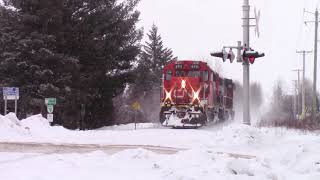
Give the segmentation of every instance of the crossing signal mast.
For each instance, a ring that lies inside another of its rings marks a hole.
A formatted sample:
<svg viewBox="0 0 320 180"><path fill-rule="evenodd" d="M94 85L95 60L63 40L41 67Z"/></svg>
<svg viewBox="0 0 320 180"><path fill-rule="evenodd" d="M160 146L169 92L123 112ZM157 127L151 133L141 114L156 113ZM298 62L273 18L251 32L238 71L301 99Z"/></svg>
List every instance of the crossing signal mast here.
<svg viewBox="0 0 320 180"><path fill-rule="evenodd" d="M243 114L243 123L251 126L250 109L250 94L249 90L250 84L250 65L254 64L255 60L265 56L265 54L258 51L253 50L250 46L250 27L255 27L256 36L260 36L259 28L260 14L260 10L257 14L256 8L254 11L255 17L250 19L250 9L249 0L244 0L243 9L243 46L241 41L238 41L237 46L224 46L222 50L223 51L211 53L211 56L221 58L225 62L228 58L232 64L235 58L234 52L233 54L232 48L237 50L237 62L243 64L243 79L244 95L243 93L244 100L243 109L244 107ZM256 25L250 25L250 20L255 20ZM225 50L229 48L229 53Z"/></svg>

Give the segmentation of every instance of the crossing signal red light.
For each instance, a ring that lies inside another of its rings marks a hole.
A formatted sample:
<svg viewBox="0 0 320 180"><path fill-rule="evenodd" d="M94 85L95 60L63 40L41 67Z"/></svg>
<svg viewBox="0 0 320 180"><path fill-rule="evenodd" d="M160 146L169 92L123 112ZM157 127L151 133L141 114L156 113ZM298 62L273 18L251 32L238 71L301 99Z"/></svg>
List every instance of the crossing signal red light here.
<svg viewBox="0 0 320 180"><path fill-rule="evenodd" d="M231 51L231 48L229 52L227 52L223 49L222 51L218 52L214 52L210 54L211 56L215 57L222 58L223 62L225 62L228 58L232 64L233 60L234 62L235 56L232 50Z"/></svg>
<svg viewBox="0 0 320 180"><path fill-rule="evenodd" d="M257 51L251 50L244 50L243 55L244 58L248 58L250 64L253 64L256 58L264 57L266 55L263 53L261 53Z"/></svg>

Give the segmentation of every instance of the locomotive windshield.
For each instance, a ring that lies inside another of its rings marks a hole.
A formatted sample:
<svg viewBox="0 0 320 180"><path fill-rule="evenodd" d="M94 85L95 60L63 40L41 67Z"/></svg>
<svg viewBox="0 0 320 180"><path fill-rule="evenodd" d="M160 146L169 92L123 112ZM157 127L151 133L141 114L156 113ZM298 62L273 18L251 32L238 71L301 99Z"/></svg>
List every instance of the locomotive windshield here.
<svg viewBox="0 0 320 180"><path fill-rule="evenodd" d="M189 71L188 73L188 77L194 77L195 78L200 77L200 71Z"/></svg>
<svg viewBox="0 0 320 180"><path fill-rule="evenodd" d="M172 71L170 70L169 69L166 73L166 80L170 81L172 77Z"/></svg>
<svg viewBox="0 0 320 180"><path fill-rule="evenodd" d="M182 70L176 70L176 75L174 76L179 77L185 77L186 76L186 72Z"/></svg>
<svg viewBox="0 0 320 180"><path fill-rule="evenodd" d="M175 76L178 77L191 77L195 78L200 77L200 71L189 71L177 70Z"/></svg>

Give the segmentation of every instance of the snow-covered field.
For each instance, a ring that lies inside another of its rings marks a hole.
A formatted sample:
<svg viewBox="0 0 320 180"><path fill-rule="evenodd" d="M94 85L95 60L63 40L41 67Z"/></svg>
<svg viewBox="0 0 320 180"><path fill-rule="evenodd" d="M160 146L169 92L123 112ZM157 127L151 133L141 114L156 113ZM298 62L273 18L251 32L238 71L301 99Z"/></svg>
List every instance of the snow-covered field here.
<svg viewBox="0 0 320 180"><path fill-rule="evenodd" d="M39 143L67 144L130 145L151 145L186 149L174 154L161 154L140 148L125 150L113 154L109 154L103 151L94 151L87 153L80 153L75 149L74 153L30 153L20 149L10 152L0 148L0 179L10 180L61 179L75 180L88 179L191 179L254 179L261 180L265 179L276 180L320 180L320 135L316 133L303 132L278 128L262 128L250 127L236 123L222 124L195 130L188 130L166 129L153 124L138 124L138 130L134 130L134 125L128 125L108 127L97 130L81 132L67 130L61 127L50 127L47 121L39 115L20 121L12 114L5 116L0 116L0 144L5 142L24 143L28 142Z"/></svg>

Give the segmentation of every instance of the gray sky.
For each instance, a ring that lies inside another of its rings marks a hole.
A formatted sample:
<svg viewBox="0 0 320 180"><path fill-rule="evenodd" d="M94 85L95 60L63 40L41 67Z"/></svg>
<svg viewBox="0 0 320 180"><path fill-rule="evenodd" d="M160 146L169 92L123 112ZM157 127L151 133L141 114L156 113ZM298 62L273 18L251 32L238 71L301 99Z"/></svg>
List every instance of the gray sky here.
<svg viewBox="0 0 320 180"><path fill-rule="evenodd" d="M138 8L141 12L141 19L140 26L144 26L146 34L154 22L157 25L164 41L165 45L173 49L174 53L181 59L208 59L210 63L215 64L215 59L209 56L210 51L221 50L223 45L236 45L236 41L242 40L242 0L142 0ZM303 9L314 11L318 5L320 0L250 0L252 7L252 17L254 6L261 10L261 18L260 23L261 35L260 39L256 37L253 28L251 35L251 47L266 52L266 57L259 59L251 68L251 81L257 81L261 83L266 94L270 96L275 81L281 79L285 82L285 86L291 93L293 89L292 80L298 76L292 70L302 66L302 56L295 53L297 49L313 50L314 25L310 23L307 27L303 23L303 19L308 20L313 20L314 16L310 14L304 14ZM223 75L230 78L242 81L242 65L237 63L232 64L228 63L222 63ZM313 71L313 55L307 56L307 65L306 76L311 79Z"/></svg>

